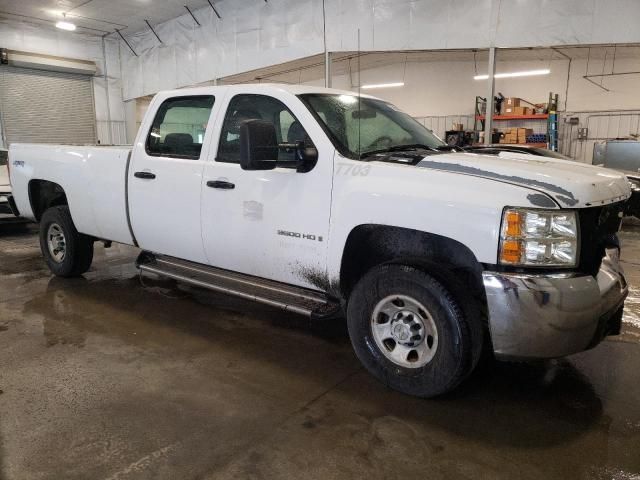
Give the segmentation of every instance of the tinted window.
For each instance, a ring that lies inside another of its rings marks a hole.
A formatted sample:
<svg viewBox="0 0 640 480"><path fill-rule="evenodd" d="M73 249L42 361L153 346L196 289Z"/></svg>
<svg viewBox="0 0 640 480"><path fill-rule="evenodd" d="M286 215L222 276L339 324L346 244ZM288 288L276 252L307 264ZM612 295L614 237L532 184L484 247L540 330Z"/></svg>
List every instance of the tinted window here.
<svg viewBox="0 0 640 480"><path fill-rule="evenodd" d="M191 96L187 97L179 97L165 100L158 109L147 140L146 150L149 155L183 158L199 159L203 141L214 100L214 96Z"/></svg>
<svg viewBox="0 0 640 480"><path fill-rule="evenodd" d="M234 163L239 163L240 151L239 133L241 124L249 120L256 119L266 120L274 124L278 143L295 143L302 140L307 147L312 147L313 143L300 123L289 109L280 101L272 97L262 95L242 94L232 98L226 113L221 133L216 161ZM293 161L296 153L290 149L279 149L278 161Z"/></svg>

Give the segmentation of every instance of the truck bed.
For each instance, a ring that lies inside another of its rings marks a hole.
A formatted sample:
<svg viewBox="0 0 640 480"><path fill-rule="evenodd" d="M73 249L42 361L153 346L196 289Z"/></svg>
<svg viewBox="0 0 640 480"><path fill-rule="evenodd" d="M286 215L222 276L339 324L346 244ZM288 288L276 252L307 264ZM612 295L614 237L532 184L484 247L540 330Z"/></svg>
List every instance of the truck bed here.
<svg viewBox="0 0 640 480"><path fill-rule="evenodd" d="M11 180L14 194L19 191L23 194L15 194L17 206L21 216L36 220L28 195L30 182L44 180L56 183L62 187L67 196L73 221L78 231L85 234L129 244L133 243L127 219L126 191L127 187L127 169L131 150L130 146L89 146L34 144L12 144L9 152Z"/></svg>

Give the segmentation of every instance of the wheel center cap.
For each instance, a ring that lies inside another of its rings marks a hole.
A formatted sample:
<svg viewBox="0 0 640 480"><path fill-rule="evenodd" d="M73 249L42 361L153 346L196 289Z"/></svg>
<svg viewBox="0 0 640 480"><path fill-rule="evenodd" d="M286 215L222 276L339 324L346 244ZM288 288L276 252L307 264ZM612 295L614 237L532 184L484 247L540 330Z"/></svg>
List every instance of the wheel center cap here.
<svg viewBox="0 0 640 480"><path fill-rule="evenodd" d="M410 335L409 327L406 324L398 322L400 323L395 323L392 327L391 331L393 336L397 341L402 342L407 341Z"/></svg>
<svg viewBox="0 0 640 480"><path fill-rule="evenodd" d="M392 337L397 343L413 347L421 343L424 337L424 326L421 318L416 312L408 310L401 310L395 314L391 322L390 331Z"/></svg>

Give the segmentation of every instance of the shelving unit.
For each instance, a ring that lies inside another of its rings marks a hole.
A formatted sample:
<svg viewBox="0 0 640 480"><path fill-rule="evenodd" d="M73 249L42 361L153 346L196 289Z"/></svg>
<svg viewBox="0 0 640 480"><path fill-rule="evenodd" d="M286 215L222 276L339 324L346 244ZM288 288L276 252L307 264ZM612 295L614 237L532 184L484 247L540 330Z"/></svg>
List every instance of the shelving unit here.
<svg viewBox="0 0 640 480"><path fill-rule="evenodd" d="M512 145L517 146L527 146L537 148L547 148L547 143L516 143L512 144L502 144L506 146ZM477 143L472 144L475 146L480 146L483 144Z"/></svg>
<svg viewBox="0 0 640 480"><path fill-rule="evenodd" d="M493 118L494 121L509 120L544 120L548 119L549 115L547 114L533 114L531 115L494 115ZM482 121L486 120L484 115L478 115L477 118L478 120Z"/></svg>
<svg viewBox="0 0 640 480"><path fill-rule="evenodd" d="M548 114L510 115L493 115L493 121L506 123L502 128L533 128L535 132L547 134L547 142L542 143L519 143L513 145L524 145L533 147L546 148L556 151L558 147L557 136L557 113L558 95L550 93L547 108ZM477 96L475 104L474 127L476 143L479 141L479 132L484 130L486 115L486 100L482 97Z"/></svg>

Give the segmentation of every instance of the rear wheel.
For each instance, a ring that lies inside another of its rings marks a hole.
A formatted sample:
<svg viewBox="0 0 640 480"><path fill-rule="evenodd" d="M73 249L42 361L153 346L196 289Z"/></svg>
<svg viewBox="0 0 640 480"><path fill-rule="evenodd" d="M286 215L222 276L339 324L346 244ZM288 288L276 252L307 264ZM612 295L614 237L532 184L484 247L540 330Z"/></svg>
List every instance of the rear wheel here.
<svg viewBox="0 0 640 480"><path fill-rule="evenodd" d="M349 299L347 314L349 334L357 356L371 374L390 387L407 394L423 397L432 397L454 389L473 369L476 361L478 346L474 344L482 339L475 333L478 329L469 324L460 304L443 284L425 272L403 265L381 265L370 270L356 285Z"/></svg>
<svg viewBox="0 0 640 480"><path fill-rule="evenodd" d="M41 250L50 270L56 275L62 277L69 277L78 276L86 272L92 263L93 255L93 240L88 236L78 232L73 223L68 206L58 206L47 209L40 220L40 242Z"/></svg>

